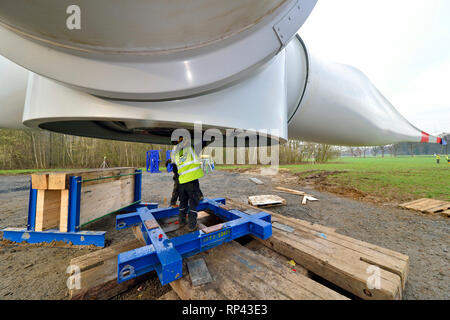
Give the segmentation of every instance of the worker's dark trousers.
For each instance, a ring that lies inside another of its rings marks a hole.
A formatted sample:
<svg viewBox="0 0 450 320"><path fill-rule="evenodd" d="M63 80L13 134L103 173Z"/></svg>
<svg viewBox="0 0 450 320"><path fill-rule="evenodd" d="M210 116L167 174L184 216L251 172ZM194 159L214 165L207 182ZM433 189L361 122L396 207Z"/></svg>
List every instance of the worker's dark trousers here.
<svg viewBox="0 0 450 320"><path fill-rule="evenodd" d="M180 209L179 221L180 224L186 224L186 213L188 216L188 226L190 229L194 229L197 223L197 213L196 209L198 205L200 198L201 193L198 179L183 184L179 184Z"/></svg>
<svg viewBox="0 0 450 320"><path fill-rule="evenodd" d="M170 204L172 206L176 205L177 201L179 197L179 187L178 178L176 179L174 179L174 185L171 199Z"/></svg>
<svg viewBox="0 0 450 320"><path fill-rule="evenodd" d="M439 159L436 160L437 162L438 165L440 161Z"/></svg>

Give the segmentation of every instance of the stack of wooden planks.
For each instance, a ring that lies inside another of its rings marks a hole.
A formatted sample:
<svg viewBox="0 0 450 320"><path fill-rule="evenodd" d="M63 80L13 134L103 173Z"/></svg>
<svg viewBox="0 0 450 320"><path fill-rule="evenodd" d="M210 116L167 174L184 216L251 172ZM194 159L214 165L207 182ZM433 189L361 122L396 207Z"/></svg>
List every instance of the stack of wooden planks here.
<svg viewBox="0 0 450 320"><path fill-rule="evenodd" d="M192 258L202 257L205 261L213 281L197 287L193 286L186 270L183 271L184 277L169 284L181 300L242 300L267 300L271 299L284 300L344 300L349 299L344 296L307 277L303 272L291 269L287 265L284 258L277 259L272 256L268 257L256 251L253 251L233 241L197 255Z"/></svg>
<svg viewBox="0 0 450 320"><path fill-rule="evenodd" d="M333 229L293 218L286 217L279 214L227 199L227 207L237 209L251 214L261 210L272 214L272 221L289 227L288 231L273 228L273 235L267 240L256 239L268 247L301 265L311 272L325 279L343 289L363 299L401 299L409 268L409 259L406 255L339 234ZM372 289L370 284L379 275L380 287Z"/></svg>
<svg viewBox="0 0 450 320"><path fill-rule="evenodd" d="M118 254L124 252L135 249L144 245L138 239L125 241L107 248L101 249L79 257L72 259L70 263L71 269L73 273L72 276L74 281L71 285L71 289L69 289L69 298L73 300L87 300L100 299L102 300L109 299L125 291L143 281L151 275L143 276L118 284L117 281L117 258ZM80 283L77 283L75 277L78 277Z"/></svg>
<svg viewBox="0 0 450 320"><path fill-rule="evenodd" d="M319 276L347 292L363 299L373 300L378 299L401 299L408 273L409 259L406 255L339 234L332 228L285 216L239 202L227 199L227 207L251 214L262 211L269 212L272 216L272 221L279 226L273 229L273 235L267 241L256 238L244 246L234 241L222 245L187 259L203 258L214 281L198 286L193 286L184 260L183 278L171 283L172 291L160 298L165 300L178 299L319 299L333 300L349 298L314 280L314 276ZM145 245L141 241L133 240L80 257L71 260L71 264L79 266L81 270L81 288L70 292L72 299L89 298L106 299L126 290L144 279L140 278L128 283L117 284L117 254ZM202 223L207 223L208 217L207 212L202 212ZM172 224L166 223L163 228L169 228ZM149 276L156 276L153 271ZM176 234L179 229L171 231ZM176 235L168 233L169 237Z"/></svg>
<svg viewBox="0 0 450 320"><path fill-rule="evenodd" d="M62 232L67 232L68 222L69 186L69 180L70 176L81 176L83 181L81 189L80 208L80 225L98 218L116 210L131 204L134 200L134 178L135 168L125 168L115 168L58 172L32 174L32 188L37 190L35 231L40 231L57 228ZM116 178L103 179L112 176Z"/></svg>
<svg viewBox="0 0 450 320"><path fill-rule="evenodd" d="M288 266L285 258L273 251L268 252L252 250L233 241L192 257L192 259L204 258L214 281L197 287L192 286L189 274L186 267L186 260L183 267L183 278L171 283L172 291L159 299L168 300L181 299L185 300L244 299L297 299L320 300L344 300L349 299L317 282L308 277L308 272L300 266L296 266L294 270ZM156 276L154 272L120 284L117 283L117 254L133 249L144 245L138 240L130 240L88 254L71 260L72 270L80 270L79 277L80 281L78 289L74 286L69 291L69 298L73 300L104 299L109 299L152 277Z"/></svg>
<svg viewBox="0 0 450 320"><path fill-rule="evenodd" d="M440 213L445 216L450 216L450 202L427 198L423 198L405 203L398 205L403 208L408 209L419 211L425 213L431 214Z"/></svg>

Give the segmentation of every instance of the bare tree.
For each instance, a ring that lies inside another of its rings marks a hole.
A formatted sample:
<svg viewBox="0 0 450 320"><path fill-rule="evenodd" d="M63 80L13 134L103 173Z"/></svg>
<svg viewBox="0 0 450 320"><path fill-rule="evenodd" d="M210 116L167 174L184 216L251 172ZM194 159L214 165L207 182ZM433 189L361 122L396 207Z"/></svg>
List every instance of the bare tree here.
<svg viewBox="0 0 450 320"><path fill-rule="evenodd" d="M382 157L383 159L385 154L386 148L386 146L379 146Z"/></svg>
<svg viewBox="0 0 450 320"><path fill-rule="evenodd" d="M378 146L373 146L375 147L371 147L370 149L373 156L376 157L380 150Z"/></svg>

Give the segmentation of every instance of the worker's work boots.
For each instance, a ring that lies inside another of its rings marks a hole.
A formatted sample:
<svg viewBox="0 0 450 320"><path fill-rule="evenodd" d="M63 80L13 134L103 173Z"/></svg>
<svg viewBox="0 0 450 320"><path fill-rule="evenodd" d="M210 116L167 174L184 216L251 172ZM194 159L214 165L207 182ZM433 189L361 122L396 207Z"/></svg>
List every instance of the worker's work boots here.
<svg viewBox="0 0 450 320"><path fill-rule="evenodd" d="M178 217L178 222L180 226L185 226L187 223L186 219L186 215L184 211L182 210L181 209Z"/></svg>
<svg viewBox="0 0 450 320"><path fill-rule="evenodd" d="M191 210L191 211L188 216L188 228L191 232L196 230L197 228L197 212Z"/></svg>

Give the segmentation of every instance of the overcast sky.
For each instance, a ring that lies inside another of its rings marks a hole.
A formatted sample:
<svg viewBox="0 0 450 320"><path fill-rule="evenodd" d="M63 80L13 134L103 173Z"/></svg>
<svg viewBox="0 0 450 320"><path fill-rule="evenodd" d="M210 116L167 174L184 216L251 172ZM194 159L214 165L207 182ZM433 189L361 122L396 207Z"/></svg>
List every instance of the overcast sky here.
<svg viewBox="0 0 450 320"><path fill-rule="evenodd" d="M334 61L352 65L364 72L385 96L409 121L420 129L433 134L450 131L450 0L320 0L299 33L312 53Z"/></svg>

